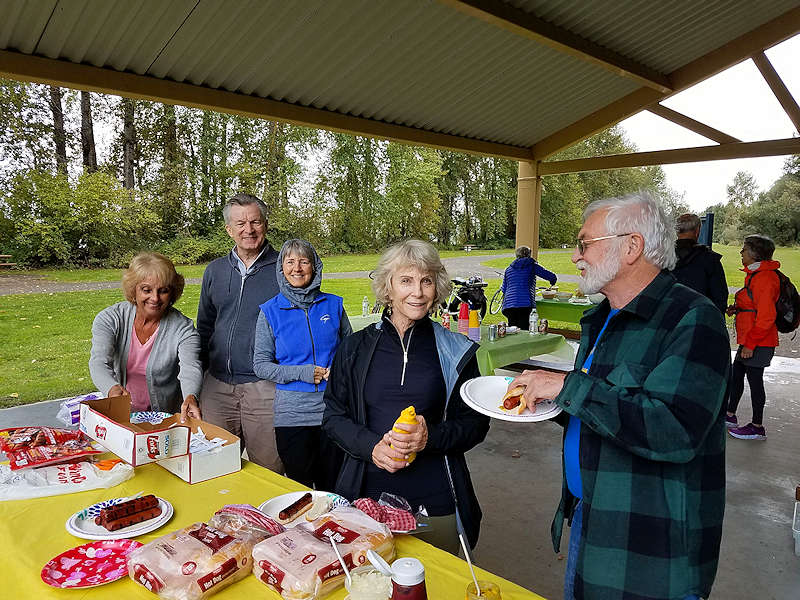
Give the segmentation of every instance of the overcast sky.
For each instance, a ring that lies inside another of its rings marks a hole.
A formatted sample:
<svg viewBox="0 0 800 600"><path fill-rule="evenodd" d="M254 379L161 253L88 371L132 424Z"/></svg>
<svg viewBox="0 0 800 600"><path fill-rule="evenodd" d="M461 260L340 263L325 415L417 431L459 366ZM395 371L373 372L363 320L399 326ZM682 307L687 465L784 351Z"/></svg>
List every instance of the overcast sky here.
<svg viewBox="0 0 800 600"><path fill-rule="evenodd" d="M796 130L752 61L748 60L664 101L664 105L744 141L756 141L797 137ZM726 186L731 183L737 171L748 171L754 175L761 191L766 191L781 174L785 157L758 158L669 165L663 166L669 186L684 195L692 210L699 211L713 204L726 201ZM646 151L712 145L716 143L644 110L621 123L631 141L635 143L640 151ZM800 103L800 34L767 51L766 55L796 100Z"/></svg>

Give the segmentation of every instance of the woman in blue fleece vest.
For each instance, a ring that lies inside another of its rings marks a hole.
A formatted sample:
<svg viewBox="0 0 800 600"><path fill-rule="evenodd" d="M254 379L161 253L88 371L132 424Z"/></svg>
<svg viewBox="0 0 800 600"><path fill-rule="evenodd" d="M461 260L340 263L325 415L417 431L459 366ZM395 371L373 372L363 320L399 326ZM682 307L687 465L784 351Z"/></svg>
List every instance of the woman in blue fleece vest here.
<svg viewBox="0 0 800 600"><path fill-rule="evenodd" d="M253 357L253 370L259 378L276 382L275 413L274 421L277 448L288 477L306 485L321 490L332 489L341 459L341 451L329 441L321 426L324 408L323 395L327 383L329 368L340 342L352 332L341 297L320 291L323 265L312 245L305 240L291 239L284 243L277 261L277 281L281 293L260 306L261 312L258 317Z"/></svg>

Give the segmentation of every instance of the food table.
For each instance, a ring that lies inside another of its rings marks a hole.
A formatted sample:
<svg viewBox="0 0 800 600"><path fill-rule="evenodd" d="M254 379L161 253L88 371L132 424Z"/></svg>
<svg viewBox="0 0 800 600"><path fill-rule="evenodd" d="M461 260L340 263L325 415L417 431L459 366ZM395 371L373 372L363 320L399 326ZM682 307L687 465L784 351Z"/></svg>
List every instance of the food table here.
<svg viewBox="0 0 800 600"><path fill-rule="evenodd" d="M299 484L252 463L243 460L243 470L191 486L155 464L137 467L134 477L116 487L37 499L0 502L0 571L3 575L3 596L7 598L49 598L77 600L99 598L136 598L153 600L158 597L126 577L112 583L92 588L64 590L47 586L40 578L40 570L52 558L64 551L87 542L67 533L64 523L72 514L88 506L109 498L135 495L141 491L158 495L172 503L175 512L171 520L157 531L137 537L137 541L146 543L172 531L199 521L206 521L224 504L248 503L257 506L268 499L288 492L306 489ZM460 559L423 542L410 535L395 536L397 556L415 556L425 565L428 596L431 600L462 600L470 577L466 563ZM260 598L280 600L280 596L270 590L253 576L248 577L215 594L212 598ZM538 595L479 568L478 578L498 583L504 600L542 599ZM325 598L342 600L346 594L343 587Z"/></svg>
<svg viewBox="0 0 800 600"><path fill-rule="evenodd" d="M555 334L539 334L531 335L526 331L520 331L514 334L509 334L494 341L488 341L488 327L482 325L480 347L476 355L481 375L493 375L496 368L523 361L537 355L554 353L565 349L569 350L563 336ZM380 315L368 315L367 317L357 316L351 318L351 324L354 330L359 330L380 319ZM451 323L451 330L457 331L457 323Z"/></svg>
<svg viewBox="0 0 800 600"><path fill-rule="evenodd" d="M552 353L565 346L566 342L562 335L554 334L537 334L531 335L524 330L511 335L507 335L494 341L488 341L488 327L482 327L480 347L476 355L481 375L493 375L495 369L511 364L520 362L537 355Z"/></svg>
<svg viewBox="0 0 800 600"><path fill-rule="evenodd" d="M573 303L566 300L549 299L537 298L536 302L537 310L539 317L547 319L549 321L558 321L574 323L578 323L586 310L592 308L596 304L591 304Z"/></svg>

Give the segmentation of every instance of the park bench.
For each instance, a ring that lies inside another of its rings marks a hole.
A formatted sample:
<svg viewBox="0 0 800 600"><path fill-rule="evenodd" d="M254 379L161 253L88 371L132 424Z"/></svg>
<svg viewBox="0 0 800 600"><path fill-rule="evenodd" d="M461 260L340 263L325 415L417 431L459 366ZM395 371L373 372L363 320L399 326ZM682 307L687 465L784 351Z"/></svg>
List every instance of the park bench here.
<svg viewBox="0 0 800 600"><path fill-rule="evenodd" d="M471 252L475 247L474 245L470 245L468 244L463 246L463 250L467 252Z"/></svg>
<svg viewBox="0 0 800 600"><path fill-rule="evenodd" d="M5 267L16 266L16 263L7 261L12 258L12 255L8 255L0 254L0 267Z"/></svg>

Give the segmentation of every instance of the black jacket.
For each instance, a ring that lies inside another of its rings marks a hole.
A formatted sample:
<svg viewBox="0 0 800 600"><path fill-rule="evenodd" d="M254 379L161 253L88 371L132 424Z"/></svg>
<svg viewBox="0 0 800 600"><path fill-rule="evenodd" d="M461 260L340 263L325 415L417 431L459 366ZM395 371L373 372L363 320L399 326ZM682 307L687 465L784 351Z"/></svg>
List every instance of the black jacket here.
<svg viewBox="0 0 800 600"><path fill-rule="evenodd" d="M679 239L676 243L676 253L678 261L672 273L679 283L691 288L709 298L722 313L726 310L728 297L728 288L723 268L721 264L721 255L713 251L706 246L698 244L690 239Z"/></svg>
<svg viewBox="0 0 800 600"><path fill-rule="evenodd" d="M253 351L257 319L260 313L259 305L277 295L276 265L278 254L268 243L263 252L252 266L252 271L242 280L232 252L211 262L204 271L198 311L197 326L201 341L201 358L204 370L208 370L212 376L228 384L250 383L259 379L253 371Z"/></svg>
<svg viewBox="0 0 800 600"><path fill-rule="evenodd" d="M452 388L442 421L439 425L429 425L427 445L423 452L440 453L449 477L457 514L457 521L466 534L470 546L474 547L477 542L482 514L469 474L464 453L484 440L489 428L489 418L474 411L463 402L459 392L461 384L469 378L479 375L475 353L478 346L459 334L452 333L433 323L446 384L449 378L458 379L447 386ZM335 488L336 492L352 501L360 495L366 463L372 460L372 449L383 437L367 429L364 389L367 374L379 337L384 334L381 322L354 333L342 342L334 359L324 397L325 409L322 426L332 440L344 450L345 456ZM459 352L452 353L453 347L459 347ZM448 359L452 354L457 360Z"/></svg>

